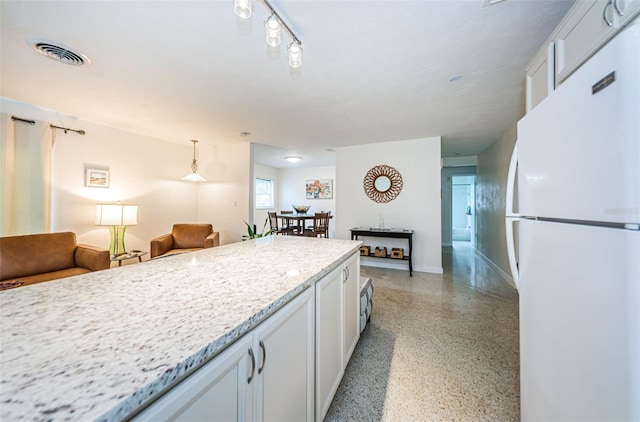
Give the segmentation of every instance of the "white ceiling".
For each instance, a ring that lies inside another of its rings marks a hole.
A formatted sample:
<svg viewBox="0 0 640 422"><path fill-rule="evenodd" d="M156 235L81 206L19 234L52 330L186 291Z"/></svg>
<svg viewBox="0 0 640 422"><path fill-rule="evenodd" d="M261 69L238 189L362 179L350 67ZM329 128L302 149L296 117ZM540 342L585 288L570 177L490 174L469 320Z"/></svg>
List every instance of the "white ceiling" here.
<svg viewBox="0 0 640 422"><path fill-rule="evenodd" d="M286 46L291 40L285 33L280 48L270 49L264 41L263 23L268 10L254 1L252 18L246 22L234 16L233 1L1 1L0 95L98 123L186 145L193 139L212 144L246 141L277 147L258 149L257 160L264 153L264 163L278 167L287 167L279 153L332 158L327 149L349 145L442 136L442 157L479 154L524 114L524 67L574 1L510 0L483 8L484 0L410 1L383 1L273 0L269 1L303 43L303 67L296 71L287 67ZM27 43L28 38L43 38L61 43L89 56L91 65L80 67L66 66L34 52ZM449 82L451 75L463 75L459 82Z"/></svg>

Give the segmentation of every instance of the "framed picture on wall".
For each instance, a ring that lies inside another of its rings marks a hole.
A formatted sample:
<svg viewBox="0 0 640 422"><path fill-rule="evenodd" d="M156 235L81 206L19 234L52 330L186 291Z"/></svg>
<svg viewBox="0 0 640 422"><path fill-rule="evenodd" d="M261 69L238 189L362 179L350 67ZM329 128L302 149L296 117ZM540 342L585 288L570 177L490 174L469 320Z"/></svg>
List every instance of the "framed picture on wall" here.
<svg viewBox="0 0 640 422"><path fill-rule="evenodd" d="M317 179L313 180L306 180L305 185L305 195L306 199L333 199L333 194L332 179Z"/></svg>
<svg viewBox="0 0 640 422"><path fill-rule="evenodd" d="M109 170L105 169L85 168L85 185L88 187L97 187L108 188L110 179Z"/></svg>

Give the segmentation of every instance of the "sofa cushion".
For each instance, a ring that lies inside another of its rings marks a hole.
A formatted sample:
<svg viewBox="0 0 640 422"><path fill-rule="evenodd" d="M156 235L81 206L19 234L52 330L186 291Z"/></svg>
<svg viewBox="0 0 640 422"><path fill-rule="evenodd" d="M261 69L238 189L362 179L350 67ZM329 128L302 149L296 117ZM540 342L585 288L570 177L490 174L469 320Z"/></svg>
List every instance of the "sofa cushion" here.
<svg viewBox="0 0 640 422"><path fill-rule="evenodd" d="M172 229L173 243L173 249L203 248L205 244L205 240L213 231L212 224L175 224Z"/></svg>
<svg viewBox="0 0 640 422"><path fill-rule="evenodd" d="M62 232L19 236L14 236L0 238L0 279L4 280L29 276L36 274L47 273L67 269L75 266L75 260L74 255L76 247L76 235L71 232Z"/></svg>

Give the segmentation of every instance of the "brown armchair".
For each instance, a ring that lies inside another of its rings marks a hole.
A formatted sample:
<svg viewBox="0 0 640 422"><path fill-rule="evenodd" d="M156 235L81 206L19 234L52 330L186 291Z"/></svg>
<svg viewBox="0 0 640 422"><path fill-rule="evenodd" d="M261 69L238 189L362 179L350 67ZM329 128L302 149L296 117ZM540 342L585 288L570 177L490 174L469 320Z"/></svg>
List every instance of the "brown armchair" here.
<svg viewBox="0 0 640 422"><path fill-rule="evenodd" d="M214 232L211 224L175 224L172 229L172 233L163 235L151 240L150 245L150 257L153 258L181 253L190 252L210 247L219 246L219 232Z"/></svg>
<svg viewBox="0 0 640 422"><path fill-rule="evenodd" d="M76 236L73 232L60 232L6 237L0 238L0 290L43 282L109 268L111 264L109 250L77 243Z"/></svg>

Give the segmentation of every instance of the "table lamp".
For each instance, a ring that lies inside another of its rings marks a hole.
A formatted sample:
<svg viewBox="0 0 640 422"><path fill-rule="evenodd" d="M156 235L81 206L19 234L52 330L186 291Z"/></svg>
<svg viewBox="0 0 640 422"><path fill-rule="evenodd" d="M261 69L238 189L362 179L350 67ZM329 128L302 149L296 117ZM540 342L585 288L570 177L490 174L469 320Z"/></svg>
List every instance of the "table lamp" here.
<svg viewBox="0 0 640 422"><path fill-rule="evenodd" d="M110 253L112 257L126 253L126 249L124 243L124 238L127 225L137 225L137 217L138 205L110 204L96 204L96 212L95 225L109 226L110 234Z"/></svg>

